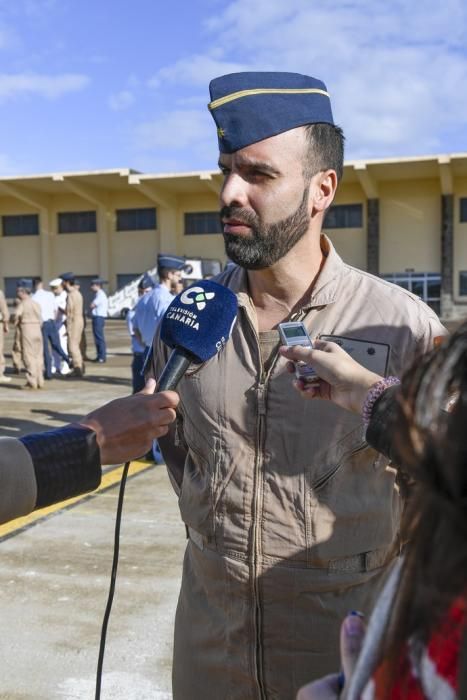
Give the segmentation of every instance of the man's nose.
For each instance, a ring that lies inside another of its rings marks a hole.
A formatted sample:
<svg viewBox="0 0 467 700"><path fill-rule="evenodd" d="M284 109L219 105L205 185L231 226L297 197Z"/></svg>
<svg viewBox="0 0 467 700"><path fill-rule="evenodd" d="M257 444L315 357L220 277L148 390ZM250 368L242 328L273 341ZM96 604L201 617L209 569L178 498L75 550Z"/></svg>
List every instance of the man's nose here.
<svg viewBox="0 0 467 700"><path fill-rule="evenodd" d="M247 184L237 173L231 173L225 178L220 195L220 202L222 207L226 206L230 207L234 206L239 207L245 207L248 205Z"/></svg>

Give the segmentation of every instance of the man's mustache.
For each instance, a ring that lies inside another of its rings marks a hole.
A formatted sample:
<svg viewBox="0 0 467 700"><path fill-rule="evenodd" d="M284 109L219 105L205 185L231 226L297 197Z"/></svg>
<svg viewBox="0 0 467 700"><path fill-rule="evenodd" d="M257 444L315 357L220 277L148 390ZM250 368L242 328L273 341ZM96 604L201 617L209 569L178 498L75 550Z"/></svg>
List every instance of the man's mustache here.
<svg viewBox="0 0 467 700"><path fill-rule="evenodd" d="M248 226L257 226L257 218L255 214L244 208L238 207L234 207L224 206L220 211L220 216L221 220L234 220L239 222Z"/></svg>

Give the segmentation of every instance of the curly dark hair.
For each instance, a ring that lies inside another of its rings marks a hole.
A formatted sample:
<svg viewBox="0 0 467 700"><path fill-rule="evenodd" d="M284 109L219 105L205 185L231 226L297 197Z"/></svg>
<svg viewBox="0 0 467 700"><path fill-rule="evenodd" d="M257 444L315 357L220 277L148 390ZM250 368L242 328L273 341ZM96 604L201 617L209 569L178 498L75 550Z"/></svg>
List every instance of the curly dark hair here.
<svg viewBox="0 0 467 700"><path fill-rule="evenodd" d="M466 593L467 583L467 321L435 350L420 358L403 378L400 395L399 414L395 425L397 451L401 458L400 469L414 479L411 496L402 522L403 538L409 541L403 565L395 604L387 633L384 651L395 664L400 653L401 645L410 638L417 641L426 642L436 625L456 597Z"/></svg>

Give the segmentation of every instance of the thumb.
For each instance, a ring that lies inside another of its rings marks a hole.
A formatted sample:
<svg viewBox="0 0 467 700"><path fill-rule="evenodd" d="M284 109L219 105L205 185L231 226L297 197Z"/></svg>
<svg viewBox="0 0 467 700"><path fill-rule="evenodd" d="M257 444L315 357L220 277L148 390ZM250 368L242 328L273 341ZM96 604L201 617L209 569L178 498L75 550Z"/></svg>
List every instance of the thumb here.
<svg viewBox="0 0 467 700"><path fill-rule="evenodd" d="M153 394L156 392L157 384L155 379L153 378L148 378L146 381L144 388L138 393L149 395Z"/></svg>
<svg viewBox="0 0 467 700"><path fill-rule="evenodd" d="M356 666L359 655L363 645L366 629L362 613L352 611L344 620L341 627L340 641L341 661L346 683L350 681Z"/></svg>

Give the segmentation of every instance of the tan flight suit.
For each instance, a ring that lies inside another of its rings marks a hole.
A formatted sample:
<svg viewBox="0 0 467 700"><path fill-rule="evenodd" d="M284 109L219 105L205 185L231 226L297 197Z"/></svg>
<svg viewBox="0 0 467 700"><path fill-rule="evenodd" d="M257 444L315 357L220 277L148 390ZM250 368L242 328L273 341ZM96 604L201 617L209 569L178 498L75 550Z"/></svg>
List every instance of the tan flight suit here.
<svg viewBox="0 0 467 700"><path fill-rule="evenodd" d="M75 369L83 369L83 358L80 347L84 327L83 310L83 298L81 294L78 290L72 288L67 292L66 313L66 322L68 341L68 351L72 359L73 365Z"/></svg>
<svg viewBox="0 0 467 700"><path fill-rule="evenodd" d="M4 294L2 290L0 290L0 377L4 375L5 367L5 361L3 352L4 348L4 324L7 324L9 320L9 313Z"/></svg>
<svg viewBox="0 0 467 700"><path fill-rule="evenodd" d="M17 373L20 373L23 365L22 359L21 336L19 326L15 326L14 332L14 336L12 348L12 359L13 365Z"/></svg>
<svg viewBox="0 0 467 700"><path fill-rule="evenodd" d="M28 296L19 302L16 311L16 318L15 322L20 329L20 333L22 353L22 359L26 370L27 384L33 388L42 387L44 383L43 372L43 342L41 330L42 320L42 316L40 306Z"/></svg>
<svg viewBox="0 0 467 700"><path fill-rule="evenodd" d="M177 420L160 443L177 494L181 516L189 532L175 626L173 677L173 700L292 700L302 684L339 668L339 627L349 609L369 613L385 574L399 552L399 521L401 506L396 469L366 443L362 418L324 400L305 401L293 387L286 360L276 353L268 367L263 366L255 307L249 294L246 271L234 265L214 279L236 293L240 310L230 338L223 351L202 365L191 365L178 386L180 401ZM345 264L324 236L321 244L327 259L311 292L294 318L303 320L312 338L320 334L343 336L391 346L387 374L400 376L418 354L434 346L434 337L446 334L435 314L413 294ZM170 350L156 339L153 372L158 378Z"/></svg>

